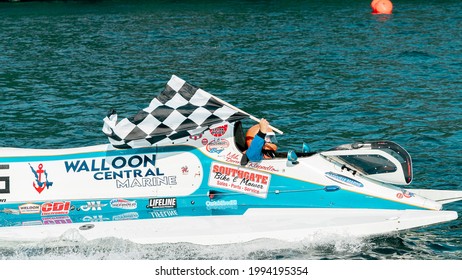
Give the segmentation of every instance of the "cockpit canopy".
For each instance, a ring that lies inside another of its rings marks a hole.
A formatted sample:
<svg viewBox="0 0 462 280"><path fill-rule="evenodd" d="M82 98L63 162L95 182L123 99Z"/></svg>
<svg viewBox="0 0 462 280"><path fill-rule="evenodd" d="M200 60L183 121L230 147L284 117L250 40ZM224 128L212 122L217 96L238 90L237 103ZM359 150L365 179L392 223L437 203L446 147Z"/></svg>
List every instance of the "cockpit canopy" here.
<svg viewBox="0 0 462 280"><path fill-rule="evenodd" d="M321 154L347 167L357 171L369 178L388 183L400 185L407 185L411 183L413 177L412 170L412 161L410 156L407 151L397 144L390 141L375 141L371 142L358 142L351 144L347 144L336 147Z"/></svg>

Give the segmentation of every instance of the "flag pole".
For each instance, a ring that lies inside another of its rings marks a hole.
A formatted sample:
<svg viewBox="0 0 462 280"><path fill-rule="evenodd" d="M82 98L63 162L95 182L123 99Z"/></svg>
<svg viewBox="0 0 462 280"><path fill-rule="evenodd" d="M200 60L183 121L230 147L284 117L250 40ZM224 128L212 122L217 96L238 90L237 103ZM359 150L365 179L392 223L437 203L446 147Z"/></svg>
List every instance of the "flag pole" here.
<svg viewBox="0 0 462 280"><path fill-rule="evenodd" d="M256 118L255 116L251 115L248 113L236 107L221 99L213 95L212 96L218 101L229 107L233 109L249 116L249 118L257 122L260 122L260 119ZM282 135L283 133L282 131L270 125L268 126L274 131Z"/></svg>

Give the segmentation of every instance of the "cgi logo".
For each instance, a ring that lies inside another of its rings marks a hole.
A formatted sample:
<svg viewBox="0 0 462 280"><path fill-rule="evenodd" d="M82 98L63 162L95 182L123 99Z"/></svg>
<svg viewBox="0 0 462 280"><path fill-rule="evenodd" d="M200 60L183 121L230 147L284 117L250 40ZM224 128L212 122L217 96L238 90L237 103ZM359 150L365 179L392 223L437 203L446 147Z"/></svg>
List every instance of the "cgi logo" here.
<svg viewBox="0 0 462 280"><path fill-rule="evenodd" d="M65 215L69 214L70 206L71 205L70 201L66 201L64 202L48 202L41 205L41 208L42 216L53 215Z"/></svg>

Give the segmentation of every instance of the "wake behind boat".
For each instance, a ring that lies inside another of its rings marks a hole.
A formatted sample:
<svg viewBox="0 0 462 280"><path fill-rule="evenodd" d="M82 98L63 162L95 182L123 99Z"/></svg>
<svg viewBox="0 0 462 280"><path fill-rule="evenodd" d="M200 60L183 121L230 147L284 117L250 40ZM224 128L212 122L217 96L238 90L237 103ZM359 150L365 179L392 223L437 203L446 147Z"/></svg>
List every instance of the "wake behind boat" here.
<svg viewBox="0 0 462 280"><path fill-rule="evenodd" d="M392 141L368 141L342 145L326 151L311 152L306 145L301 145L300 151L277 152L275 158L246 163L242 161L247 148L241 120L254 117L173 75L163 92L135 116L118 121L116 111L111 112L104 120L103 132L108 136L110 144L66 149L40 149L0 148L0 240L17 241L40 241L48 238L77 237L89 240L106 237L117 237L140 243L187 242L201 244L219 244L241 242L262 238L271 238L289 241L299 241L320 234L336 234L356 236L377 235L450 221L457 219L457 212L443 210L444 205L462 199L462 191L415 189L406 188L412 181L412 159L405 149Z"/></svg>

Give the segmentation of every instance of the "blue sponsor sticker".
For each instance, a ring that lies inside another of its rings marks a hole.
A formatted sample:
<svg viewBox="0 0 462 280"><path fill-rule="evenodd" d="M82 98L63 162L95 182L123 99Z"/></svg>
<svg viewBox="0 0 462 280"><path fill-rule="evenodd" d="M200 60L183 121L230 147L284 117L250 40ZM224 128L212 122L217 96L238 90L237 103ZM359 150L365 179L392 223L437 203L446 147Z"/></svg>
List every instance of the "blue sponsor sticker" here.
<svg viewBox="0 0 462 280"><path fill-rule="evenodd" d="M358 187L363 187L364 185L360 182L343 175L332 172L326 172L325 175L328 178L337 182L343 183L347 185Z"/></svg>

